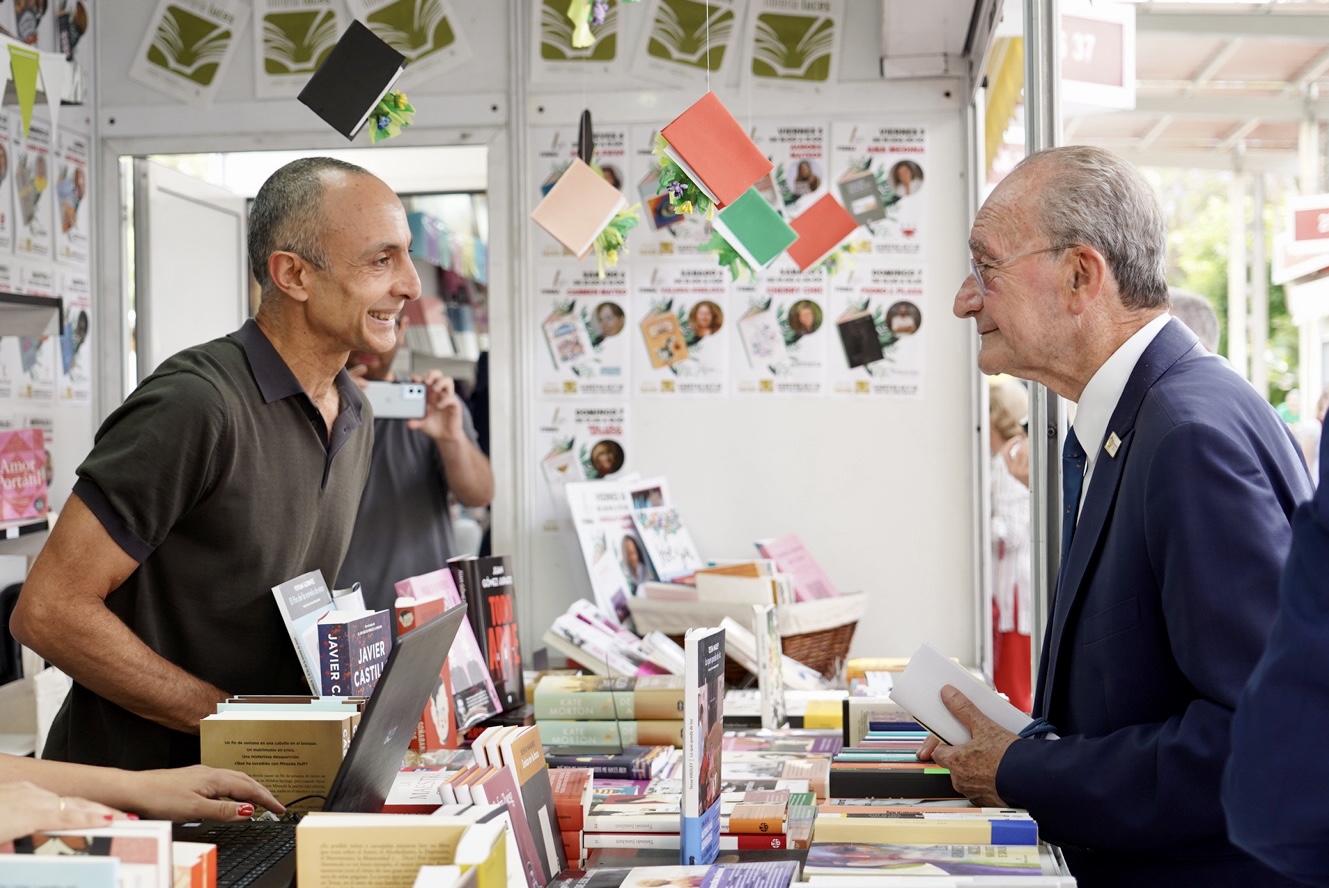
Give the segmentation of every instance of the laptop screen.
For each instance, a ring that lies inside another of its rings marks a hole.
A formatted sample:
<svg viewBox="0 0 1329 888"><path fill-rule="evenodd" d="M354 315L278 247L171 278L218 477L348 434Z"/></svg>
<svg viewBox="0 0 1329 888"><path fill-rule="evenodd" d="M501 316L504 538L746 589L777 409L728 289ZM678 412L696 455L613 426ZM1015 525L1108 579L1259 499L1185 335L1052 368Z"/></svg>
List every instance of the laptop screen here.
<svg viewBox="0 0 1329 888"><path fill-rule="evenodd" d="M436 619L396 639L383 671L368 702L330 792L323 810L337 812L376 813L381 811L387 795L400 768L427 701L437 685L443 665L466 612L465 603L447 610Z"/></svg>

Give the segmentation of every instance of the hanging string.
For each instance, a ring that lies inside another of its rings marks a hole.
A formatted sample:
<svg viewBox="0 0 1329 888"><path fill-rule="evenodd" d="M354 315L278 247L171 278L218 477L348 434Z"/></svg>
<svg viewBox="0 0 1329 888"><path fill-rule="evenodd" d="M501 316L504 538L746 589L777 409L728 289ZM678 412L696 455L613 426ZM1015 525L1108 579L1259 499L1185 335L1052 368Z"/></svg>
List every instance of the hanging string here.
<svg viewBox="0 0 1329 888"><path fill-rule="evenodd" d="M705 7L705 18L704 22L705 30L705 64L707 80L707 92L711 91L710 69L711 49L709 31L710 9L709 4L709 0L706 0Z"/></svg>

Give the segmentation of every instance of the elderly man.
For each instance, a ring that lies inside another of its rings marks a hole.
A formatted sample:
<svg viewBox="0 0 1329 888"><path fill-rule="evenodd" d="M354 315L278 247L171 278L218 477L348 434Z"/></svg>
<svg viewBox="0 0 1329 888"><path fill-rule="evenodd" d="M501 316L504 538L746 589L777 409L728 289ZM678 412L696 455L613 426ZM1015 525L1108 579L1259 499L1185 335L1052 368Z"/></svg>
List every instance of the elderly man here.
<svg viewBox="0 0 1329 888"><path fill-rule="evenodd" d="M254 199L249 240L250 265L263 293L257 316L235 332L167 359L102 425L68 502L26 581L12 623L15 636L73 677L74 684L50 731L45 757L141 770L199 762L198 725L229 693L307 693L302 671L270 588L316 567L330 580L338 574L369 465L373 433L360 394L343 367L351 350L382 352L392 346L402 305L419 296L420 283L408 254L410 235L403 207L391 189L361 168L325 157L297 160L274 173Z"/></svg>
<svg viewBox="0 0 1329 888"><path fill-rule="evenodd" d="M1066 550L1043 647L1033 713L1058 736L1018 738L980 715L954 688L943 689L946 703L974 732L971 742L952 748L930 741L919 754L950 768L955 786L980 805L1010 804L1030 809L1045 840L1061 845L1080 886L1257 886L1290 884L1229 842L1219 797L1232 717L1240 693L1263 649L1277 608L1278 574L1290 544L1290 515L1312 490L1295 443L1272 408L1223 361L1202 349L1186 326L1168 315L1164 219L1150 187L1132 167L1100 149L1077 147L1042 151L1027 158L1000 184L978 213L971 231L972 272L955 297L954 314L974 320L981 342L978 364L985 373L1007 372L1039 382L1079 405L1067 442Z"/></svg>

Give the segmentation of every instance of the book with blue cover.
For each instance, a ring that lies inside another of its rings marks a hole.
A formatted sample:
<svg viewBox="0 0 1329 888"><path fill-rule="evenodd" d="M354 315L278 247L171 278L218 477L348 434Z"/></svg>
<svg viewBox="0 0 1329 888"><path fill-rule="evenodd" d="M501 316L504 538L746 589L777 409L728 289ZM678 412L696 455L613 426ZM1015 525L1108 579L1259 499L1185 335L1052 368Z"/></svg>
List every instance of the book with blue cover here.
<svg viewBox="0 0 1329 888"><path fill-rule="evenodd" d="M685 635L685 691L680 863L686 867L715 862L719 850L721 795L721 769L725 656L725 631L719 628L689 629Z"/></svg>
<svg viewBox="0 0 1329 888"><path fill-rule="evenodd" d="M393 640L393 616L387 611L333 611L318 620L318 642L320 694L329 697L367 697L372 693L389 655Z"/></svg>

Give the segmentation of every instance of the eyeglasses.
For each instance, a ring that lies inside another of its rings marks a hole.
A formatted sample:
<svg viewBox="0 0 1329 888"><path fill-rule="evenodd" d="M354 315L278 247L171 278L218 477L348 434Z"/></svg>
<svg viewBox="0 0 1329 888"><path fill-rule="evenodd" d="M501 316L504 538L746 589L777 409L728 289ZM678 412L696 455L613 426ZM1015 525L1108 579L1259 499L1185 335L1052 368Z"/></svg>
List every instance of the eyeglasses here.
<svg viewBox="0 0 1329 888"><path fill-rule="evenodd" d="M971 273L975 280L981 295L987 296L987 286L981 270L1011 262L1018 259L1039 254L1065 250L1071 248L1075 244L1064 244L1018 254L1002 258L980 263L970 255L970 261Z"/></svg>

